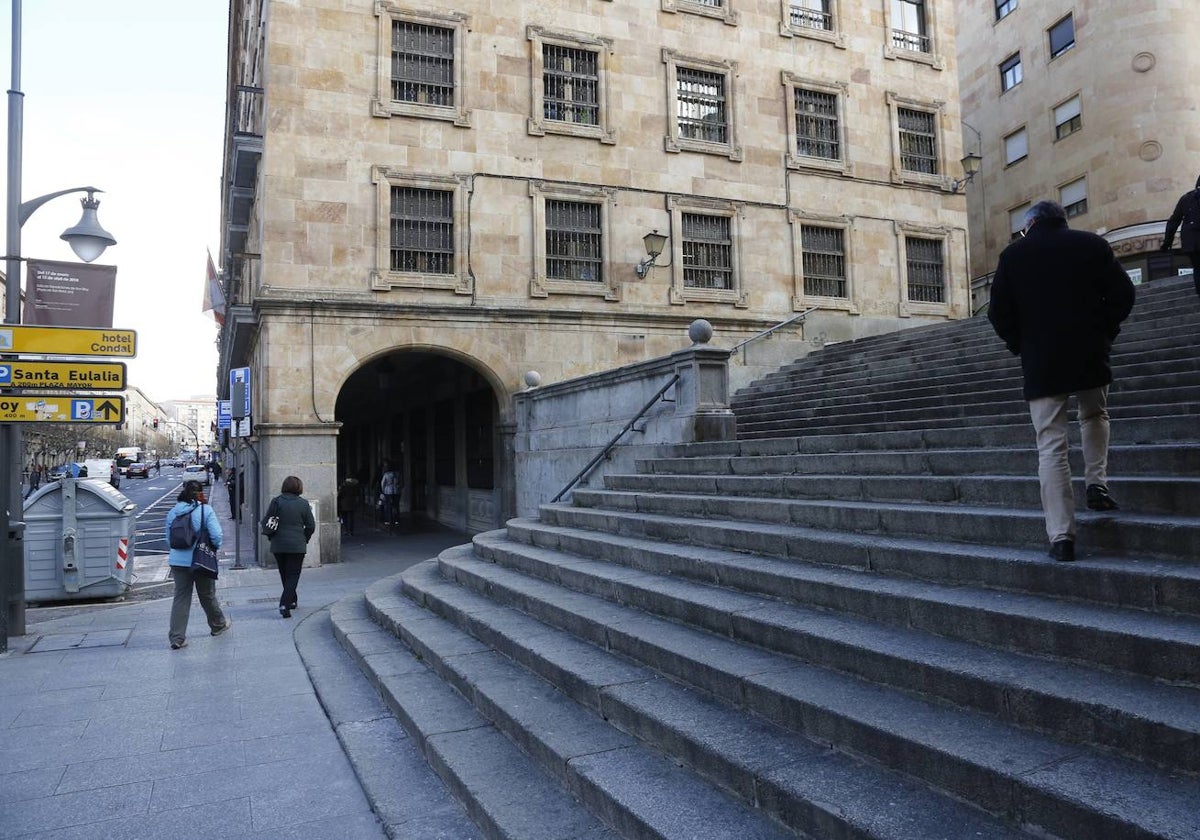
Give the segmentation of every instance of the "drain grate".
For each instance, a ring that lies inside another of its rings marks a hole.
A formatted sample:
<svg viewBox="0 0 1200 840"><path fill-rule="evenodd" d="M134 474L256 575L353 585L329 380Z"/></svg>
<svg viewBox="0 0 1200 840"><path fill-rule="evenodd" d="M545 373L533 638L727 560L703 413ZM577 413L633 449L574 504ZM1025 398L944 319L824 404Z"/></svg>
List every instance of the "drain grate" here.
<svg viewBox="0 0 1200 840"><path fill-rule="evenodd" d="M123 629L61 634L53 634L41 636L29 649L29 653L51 652L75 649L121 646L127 643L133 628Z"/></svg>

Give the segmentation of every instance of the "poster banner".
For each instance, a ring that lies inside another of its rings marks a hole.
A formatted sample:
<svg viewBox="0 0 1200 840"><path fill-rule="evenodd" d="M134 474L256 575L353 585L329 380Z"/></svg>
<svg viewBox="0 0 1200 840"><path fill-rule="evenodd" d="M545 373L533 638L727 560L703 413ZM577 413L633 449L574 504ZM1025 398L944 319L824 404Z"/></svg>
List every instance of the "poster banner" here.
<svg viewBox="0 0 1200 840"><path fill-rule="evenodd" d="M27 263L27 280L23 322L28 325L112 328L117 267L92 264L29 259Z"/></svg>

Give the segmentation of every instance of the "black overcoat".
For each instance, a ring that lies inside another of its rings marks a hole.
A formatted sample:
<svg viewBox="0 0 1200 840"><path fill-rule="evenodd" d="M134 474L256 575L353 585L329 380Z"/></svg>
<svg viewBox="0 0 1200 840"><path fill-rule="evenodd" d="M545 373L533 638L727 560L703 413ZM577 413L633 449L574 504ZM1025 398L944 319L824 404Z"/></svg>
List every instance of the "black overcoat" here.
<svg viewBox="0 0 1200 840"><path fill-rule="evenodd" d="M1109 361L1112 344L1134 303L1134 287L1106 241L1098 235L1069 228L1064 220L1041 219L1030 229L1027 236L1010 244L1001 254L992 287L989 320L1010 351L1020 356L1024 375L1024 396L1026 400L1072 393L1111 384L1112 373Z"/></svg>

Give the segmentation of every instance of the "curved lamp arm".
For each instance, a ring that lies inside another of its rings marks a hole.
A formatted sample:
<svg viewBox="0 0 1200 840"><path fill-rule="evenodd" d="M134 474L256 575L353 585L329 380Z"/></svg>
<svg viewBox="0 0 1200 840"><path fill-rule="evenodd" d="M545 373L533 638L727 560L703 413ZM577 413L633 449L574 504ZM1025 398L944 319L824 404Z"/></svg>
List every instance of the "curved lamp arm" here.
<svg viewBox="0 0 1200 840"><path fill-rule="evenodd" d="M38 197L22 203L18 206L18 224L22 227L31 215L44 204L53 199L64 195L79 192L88 192L89 196L93 193L100 193L104 191L94 187L88 186L65 189Z"/></svg>

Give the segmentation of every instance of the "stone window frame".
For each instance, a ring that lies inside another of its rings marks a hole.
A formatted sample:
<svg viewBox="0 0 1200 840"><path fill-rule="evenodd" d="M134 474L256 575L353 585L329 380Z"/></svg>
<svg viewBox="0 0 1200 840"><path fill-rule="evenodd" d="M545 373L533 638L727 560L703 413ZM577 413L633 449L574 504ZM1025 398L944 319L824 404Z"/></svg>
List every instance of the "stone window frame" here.
<svg viewBox="0 0 1200 840"><path fill-rule="evenodd" d="M952 258L953 230L943 226L931 226L895 220L894 227L898 259L897 273L899 278L898 301L898 316L903 317L910 317L914 315L950 316L952 304ZM908 293L909 283L908 274L907 241L908 237L942 241L944 301L937 303L910 300Z"/></svg>
<svg viewBox="0 0 1200 840"><path fill-rule="evenodd" d="M1073 50L1077 44L1077 31L1072 11L1067 13L1046 29L1047 39L1048 61L1054 61ZM1054 31L1067 22L1070 22L1070 41L1056 52L1053 49Z"/></svg>
<svg viewBox="0 0 1200 840"><path fill-rule="evenodd" d="M667 204L671 222L670 231L678 232L671 240L671 286L669 292L669 302L677 306L693 302L724 303L739 308L748 308L747 293L743 285L743 274L741 264L741 245L740 224L745 209L741 202L685 196L668 195ZM684 286L683 243L683 217L684 213L728 217L730 222L732 289L704 289Z"/></svg>
<svg viewBox="0 0 1200 840"><path fill-rule="evenodd" d="M382 165L374 165L371 172L372 182L376 186L375 267L370 273L371 289L378 291L388 291L395 288L445 290L462 295L473 294L473 282L469 273L467 255L469 246L468 209L470 184L468 176L449 176L413 173ZM390 270L390 247L391 191L393 187L406 187L453 192L454 254L454 271L450 274L394 272Z"/></svg>
<svg viewBox="0 0 1200 840"><path fill-rule="evenodd" d="M529 294L533 298L546 298L552 295L599 296L608 301L620 301L621 287L612 259L613 223L617 191L614 189L532 181L528 187L533 206L533 258ZM601 282L589 284L585 282L547 278L546 269L546 199L599 204L601 209L601 242L600 257L604 275Z"/></svg>
<svg viewBox="0 0 1200 840"><path fill-rule="evenodd" d="M527 128L529 135L558 134L593 139L605 144L617 144L617 133L611 121L610 86L608 59L613 51L613 40L605 37L549 29L531 24L525 33L531 44L531 112ZM597 125L591 126L546 119L544 115L544 48L546 44L588 51L597 54L599 120Z"/></svg>
<svg viewBox="0 0 1200 840"><path fill-rule="evenodd" d="M665 47L662 51L662 61L666 65L667 107L667 133L664 139L664 150L670 153L688 151L725 156L736 163L743 160L743 148L738 144L737 96L734 83L738 72L738 63L734 61L709 59L683 54ZM704 72L723 75L725 80L725 97L727 105L727 120L728 142L719 143L681 137L678 110L678 70L680 66Z"/></svg>
<svg viewBox="0 0 1200 840"><path fill-rule="evenodd" d="M1004 164L1005 168L1014 166L1029 158L1029 138L1027 125L1022 125L1003 135L1001 143L1005 162ZM1018 136L1016 135L1024 135L1025 141L1025 153L1019 157L1009 160L1009 140Z"/></svg>
<svg viewBox="0 0 1200 840"><path fill-rule="evenodd" d="M783 70L781 78L785 93L785 106L788 131L788 147L784 162L789 169L813 169L838 173L848 176L853 176L854 166L846 158L849 149L845 99L848 95L849 85L844 82L829 82L797 75ZM837 104L838 136L841 153L840 159L819 158L798 154L795 131L796 114L795 91L799 88L835 95Z"/></svg>
<svg viewBox="0 0 1200 840"><path fill-rule="evenodd" d="M791 23L791 0L781 0L780 35L784 37L802 37L827 42L838 48L847 49L847 36L842 24L843 18L843 0L829 0L831 9L832 29L826 30L802 26L797 26Z"/></svg>
<svg viewBox="0 0 1200 840"><path fill-rule="evenodd" d="M683 12L718 19L727 25L736 26L739 22L739 15L734 6L738 0L720 0L720 5L715 6L700 0L661 0L660 9L665 12L672 13Z"/></svg>
<svg viewBox="0 0 1200 840"><path fill-rule="evenodd" d="M854 217L849 215L836 216L813 213L801 210L788 210L788 222L791 227L794 279L792 305L794 311L800 311L814 306L822 309L844 311L852 315L860 314L857 298L858 286L855 270L856 262L853 255L853 233ZM803 236L802 229L804 225L838 229L843 233L843 257L845 266L846 298L810 295L806 294L804 288L803 255Z"/></svg>
<svg viewBox="0 0 1200 840"><path fill-rule="evenodd" d="M890 0L882 0L884 20L884 58L890 60L904 60L926 65L938 71L944 70L946 65L945 57L940 54L940 40L937 36L938 28L937 0L923 0L922 6L925 17L924 21L930 48L928 52L895 48L892 33L895 29Z"/></svg>
<svg viewBox="0 0 1200 840"><path fill-rule="evenodd" d="M931 186L953 191L953 180L946 173L946 133L944 125L946 105L945 100L923 100L901 95L893 91L887 91L885 96L889 111L892 145L892 156L890 179L892 183ZM938 173L923 173L902 169L899 118L899 108L922 111L935 115L937 165Z"/></svg>
<svg viewBox="0 0 1200 840"><path fill-rule="evenodd" d="M1082 119L1082 91L1076 91L1069 96L1054 105L1050 108L1051 128L1055 143L1060 142L1080 132L1084 126ZM1077 114L1059 123L1057 111L1073 101L1077 101ZM1066 133L1062 135L1059 130L1062 126L1076 124L1076 126Z"/></svg>
<svg viewBox="0 0 1200 840"><path fill-rule="evenodd" d="M1088 180L1085 173L1062 183L1057 187L1058 201L1066 213L1069 220L1088 213ZM1082 185L1082 200L1068 203L1064 191L1077 185ZM1076 209L1082 204L1082 210Z"/></svg>
<svg viewBox="0 0 1200 840"><path fill-rule="evenodd" d="M1004 94L1018 86L1023 82L1023 63L1020 50L1019 50L1003 60L998 66L1000 77L1000 93Z"/></svg>
<svg viewBox="0 0 1200 840"><path fill-rule="evenodd" d="M470 28L470 16L460 13L424 12L401 7L385 0L376 0L374 12L378 22L377 61L377 90L371 104L372 116L384 118L399 116L444 120L465 128L471 127L470 112L466 105L465 37ZM455 40L454 73L455 101L453 106L442 106L398 101L393 99L391 89L392 26L394 22L407 22L453 30Z"/></svg>

